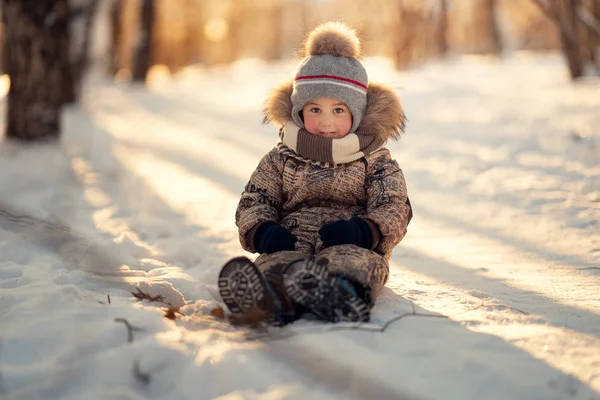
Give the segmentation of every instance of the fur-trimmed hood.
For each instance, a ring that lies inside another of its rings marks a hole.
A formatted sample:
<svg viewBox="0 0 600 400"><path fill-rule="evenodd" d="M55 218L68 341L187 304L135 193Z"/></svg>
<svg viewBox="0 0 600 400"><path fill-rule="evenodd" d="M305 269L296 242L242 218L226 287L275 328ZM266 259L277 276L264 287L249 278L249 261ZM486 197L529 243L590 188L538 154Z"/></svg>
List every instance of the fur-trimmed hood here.
<svg viewBox="0 0 600 400"><path fill-rule="evenodd" d="M369 83L367 93L367 108L364 116L358 128L357 133L367 135L380 135L386 139L398 139L404 131L406 120L399 98L391 88L385 85L376 83ZM283 84L273 90L267 100L263 111L264 115L264 123L273 122L281 126L292 120L291 112L292 108L291 96L293 89L293 80Z"/></svg>

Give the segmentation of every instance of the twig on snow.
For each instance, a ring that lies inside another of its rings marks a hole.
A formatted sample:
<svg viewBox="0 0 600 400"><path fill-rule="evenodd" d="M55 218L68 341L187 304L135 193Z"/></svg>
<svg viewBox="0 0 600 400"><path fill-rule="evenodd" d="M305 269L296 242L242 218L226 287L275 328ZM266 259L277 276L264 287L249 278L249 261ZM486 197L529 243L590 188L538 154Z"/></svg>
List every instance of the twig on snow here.
<svg viewBox="0 0 600 400"><path fill-rule="evenodd" d="M170 307L174 307L171 303L164 301L164 299L162 295L157 295L153 296L144 292L138 287L136 287L137 293L135 292L131 292L132 295L138 299L138 301L147 300L151 302L159 302L166 305Z"/></svg>
<svg viewBox="0 0 600 400"><path fill-rule="evenodd" d="M296 335L302 333L308 334L315 333L326 333L336 331L359 331L379 333L385 333L390 326L400 320L407 317L416 317L433 318L450 319L451 316L436 314L428 314L418 313L413 302L409 300L411 305L412 311L392 318L381 326L376 326L370 325L360 322L353 325L332 326L325 329L290 332L276 336L272 336L272 331L268 331L257 334L250 334L245 337L248 340L266 339L271 340L282 340ZM530 315L529 313L514 307L502 304L488 304L483 301L477 306L463 311L467 312L486 307L496 307L514 310L524 315Z"/></svg>
<svg viewBox="0 0 600 400"><path fill-rule="evenodd" d="M142 383L142 384L147 385L151 382L151 377L150 373L146 373L141 371L139 364L139 360L134 361L133 373L135 378Z"/></svg>
<svg viewBox="0 0 600 400"><path fill-rule="evenodd" d="M529 313L514 307L502 304L490 304L484 303L486 302L482 300L482 302L477 306L471 308L464 311L465 312L473 311L481 308L490 307L509 309L516 311L524 315L529 315Z"/></svg>
<svg viewBox="0 0 600 400"><path fill-rule="evenodd" d="M124 318L115 318L114 321L117 322L121 322L125 324L127 328L128 332L128 341L130 344L133 340L133 332L135 331L139 332L144 330L143 328L132 326L129 322L129 321Z"/></svg>

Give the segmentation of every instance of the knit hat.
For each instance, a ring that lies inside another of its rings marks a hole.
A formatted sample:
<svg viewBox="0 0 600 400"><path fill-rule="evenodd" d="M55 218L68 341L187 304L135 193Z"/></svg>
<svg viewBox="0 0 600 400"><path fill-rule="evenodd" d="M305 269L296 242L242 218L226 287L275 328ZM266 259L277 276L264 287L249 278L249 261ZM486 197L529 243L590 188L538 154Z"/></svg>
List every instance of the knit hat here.
<svg viewBox="0 0 600 400"><path fill-rule="evenodd" d="M355 132L359 125L366 110L368 77L365 69L358 59L360 55L360 42L353 30L343 23L335 22L328 22L319 26L309 34L305 47L305 56L295 76L291 98L292 106L292 119L300 127L305 127L300 113L306 103L317 98L333 98L344 102L351 112L353 120L350 132Z"/></svg>

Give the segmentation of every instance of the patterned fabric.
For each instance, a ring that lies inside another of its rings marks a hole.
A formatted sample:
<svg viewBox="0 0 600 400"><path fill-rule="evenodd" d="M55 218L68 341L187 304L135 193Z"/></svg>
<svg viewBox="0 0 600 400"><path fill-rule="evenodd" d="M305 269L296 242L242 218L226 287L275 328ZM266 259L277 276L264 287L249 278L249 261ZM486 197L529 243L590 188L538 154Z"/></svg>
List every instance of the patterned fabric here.
<svg viewBox="0 0 600 400"><path fill-rule="evenodd" d="M341 245L331 247L324 249L315 255L316 260L327 259L329 263L328 267L329 271L335 274L343 276L361 284L368 289L369 295L366 300L373 302L376 300L377 296L388 280L389 274L389 267L385 258L375 252L353 245ZM263 273L277 269L292 262L311 255L301 251L283 251L277 253L260 255L254 262Z"/></svg>
<svg viewBox="0 0 600 400"><path fill-rule="evenodd" d="M405 235L411 214L403 173L387 149L380 149L359 160L333 167L325 166L303 158L291 151L279 151L282 145L271 150L260 162L258 167L252 175L241 197L236 213L236 223L239 229L240 242L245 250L255 252L251 239L246 235L257 225L266 221L276 221L298 238L295 249L305 255L317 255L326 250L317 232L325 223L360 216L373 222L379 229L381 236L379 243L372 253L386 264L395 246ZM369 276L373 265L357 265L347 270L362 284L371 288L378 287Z"/></svg>
<svg viewBox="0 0 600 400"><path fill-rule="evenodd" d="M256 252L252 245L253 235L259 225L266 221L275 221L291 231L298 239L294 250L258 256L256 262L261 270L269 270L277 264L288 263L302 257L327 257L331 272L350 278L366 287L374 299L387 280L389 259L393 249L405 236L412 212L402 171L387 149L381 145L358 144L358 150L365 154L355 159L334 156L333 143L326 153L326 157L306 153L295 139L295 147L286 139L265 155L252 175L241 197L236 213L236 223L239 229L239 239L245 251ZM404 128L405 118L400 101L394 90L384 85L370 82L368 86L366 111L356 132L383 144L388 139L398 139ZM341 220L348 220L354 217L361 217L378 230L379 240L372 251L352 245L341 245L324 248L318 232L324 224ZM288 81L273 90L265 105L265 122L273 122L282 127L287 126L294 113L292 101L294 82ZM344 159L344 163L335 162Z"/></svg>
<svg viewBox="0 0 600 400"><path fill-rule="evenodd" d="M339 139L332 139L314 135L296 125L293 121L289 121L280 131L280 137L283 143L289 148L305 158L325 163L328 165L343 164L357 160L374 151L384 146L386 142L385 138L375 135L366 135L350 133L344 137Z"/></svg>

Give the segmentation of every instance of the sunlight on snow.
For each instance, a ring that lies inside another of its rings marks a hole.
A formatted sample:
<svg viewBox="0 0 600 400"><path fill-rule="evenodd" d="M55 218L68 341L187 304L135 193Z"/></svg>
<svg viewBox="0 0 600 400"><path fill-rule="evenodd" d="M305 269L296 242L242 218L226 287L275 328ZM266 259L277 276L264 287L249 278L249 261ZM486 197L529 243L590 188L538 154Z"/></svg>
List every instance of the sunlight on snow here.
<svg viewBox="0 0 600 400"><path fill-rule="evenodd" d="M78 181L82 184L87 185L84 190L84 199L90 204L95 207L104 207L110 203L110 197L107 193L96 187L88 186L91 185L97 184L99 180L99 175L93 172L91 166L87 161L80 157L75 157L71 159L71 167Z"/></svg>
<svg viewBox="0 0 600 400"><path fill-rule="evenodd" d="M8 74L4 74L0 76L0 99L3 98L8 95L8 94L10 90L10 78Z"/></svg>
<svg viewBox="0 0 600 400"><path fill-rule="evenodd" d="M468 278L460 277L458 282L453 282L453 276L449 276L445 279L436 279L426 272L420 273L411 269L411 259L404 256L397 262L392 261L390 265L390 280L386 286L399 295L413 302L426 310L441 310L452 320L457 321L470 330L496 336L508 342L566 374L571 374L584 381L592 381L596 363L594 355L600 353L600 341L597 336L580 332L560 326L552 326L543 316L534 314L524 315L504 308L503 301L479 290L473 290L471 285L463 286L462 282L469 282ZM596 381L595 389L600 391L600 382ZM484 303L485 307L477 308Z"/></svg>
<svg viewBox="0 0 600 400"><path fill-rule="evenodd" d="M146 76L146 86L151 90L156 90L162 88L168 87L172 80L171 72L168 66L163 64L156 64L151 67L148 72Z"/></svg>
<svg viewBox="0 0 600 400"><path fill-rule="evenodd" d="M175 163L169 162L146 151L135 150L120 145L115 148L115 154L127 168L134 174L145 180L149 187L154 189L156 195L173 209L185 216L187 220L195 225L205 227L217 234L223 231L227 231L233 228L232 216L237 205L238 197L200 175L191 173Z"/></svg>
<svg viewBox="0 0 600 400"><path fill-rule="evenodd" d="M128 109L128 114L112 114L99 110L94 116L98 124L119 139L150 151L163 152L167 151L179 159L179 163L185 165L185 156L189 157L194 161L201 161L212 169L216 169L232 177L245 181L253 170L258 160L255 155L238 146L236 142L224 140L221 132L224 122L197 116L197 124L202 127L201 131L182 124L178 124L172 119L151 114L129 99L123 97L119 98L116 92L111 97L111 103L121 100L128 103L119 105ZM130 129L128 122L133 118L138 122L135 130ZM169 132L169 140L165 141L165 132ZM242 136L246 133L238 127ZM222 157L223 152L227 154L227 158ZM229 162L232 158L236 163Z"/></svg>
<svg viewBox="0 0 600 400"><path fill-rule="evenodd" d="M587 310L600 316L600 302L593 300L597 289L592 286L580 287L581 276L566 275L564 269L552 269L547 267L549 261L536 256L517 246L497 241L492 238L468 232L421 215L418 222L411 226L411 237L402 243L402 247L422 252L433 258L441 258L460 268L496 281L501 281L513 287L541 294L554 302ZM514 254L521 254L516 265ZM587 302L582 302L581 298L586 298Z"/></svg>

